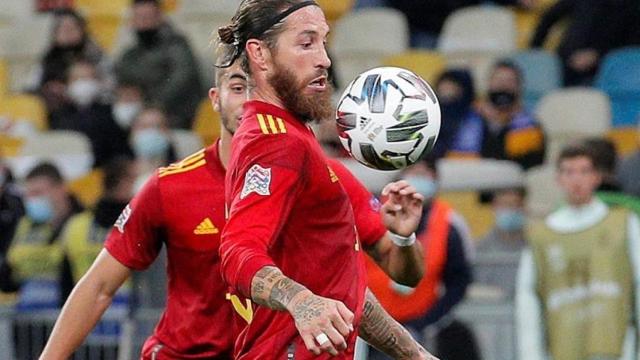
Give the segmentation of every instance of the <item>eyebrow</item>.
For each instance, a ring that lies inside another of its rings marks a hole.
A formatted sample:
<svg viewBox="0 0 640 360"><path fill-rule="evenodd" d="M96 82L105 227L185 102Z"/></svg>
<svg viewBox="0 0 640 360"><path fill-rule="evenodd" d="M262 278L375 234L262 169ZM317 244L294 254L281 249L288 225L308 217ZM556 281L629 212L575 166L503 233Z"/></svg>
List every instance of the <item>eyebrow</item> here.
<svg viewBox="0 0 640 360"><path fill-rule="evenodd" d="M238 73L234 73L228 77L228 80L236 79L245 80L246 82L246 76L243 75Z"/></svg>
<svg viewBox="0 0 640 360"><path fill-rule="evenodd" d="M297 35L299 36L303 35L320 36L320 34L318 31L314 30L303 30ZM328 31L325 37L328 37L329 33L329 31Z"/></svg>

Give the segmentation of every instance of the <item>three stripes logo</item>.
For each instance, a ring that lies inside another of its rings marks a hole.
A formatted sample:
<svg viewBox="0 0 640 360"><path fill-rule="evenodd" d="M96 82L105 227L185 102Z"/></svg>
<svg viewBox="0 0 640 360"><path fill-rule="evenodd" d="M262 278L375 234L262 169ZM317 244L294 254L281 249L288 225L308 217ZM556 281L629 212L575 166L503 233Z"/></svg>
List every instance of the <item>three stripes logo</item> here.
<svg viewBox="0 0 640 360"><path fill-rule="evenodd" d="M206 217L194 230L194 234L199 235L215 234L219 233L219 232L218 228L214 225L210 218Z"/></svg>
<svg viewBox="0 0 640 360"><path fill-rule="evenodd" d="M263 134L283 134L287 133L285 122L281 118L270 115L261 114L257 114L257 119L261 130Z"/></svg>

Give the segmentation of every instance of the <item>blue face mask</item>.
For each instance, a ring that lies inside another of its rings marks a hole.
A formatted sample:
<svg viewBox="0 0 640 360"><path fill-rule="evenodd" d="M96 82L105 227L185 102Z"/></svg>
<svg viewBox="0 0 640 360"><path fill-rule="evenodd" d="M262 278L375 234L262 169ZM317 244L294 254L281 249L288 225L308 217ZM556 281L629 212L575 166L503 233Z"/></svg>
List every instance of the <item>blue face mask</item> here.
<svg viewBox="0 0 640 360"><path fill-rule="evenodd" d="M145 159L150 159L163 158L166 154L169 148L170 144L168 139L164 133L157 129L151 128L141 130L135 133L133 139L133 146L136 156Z"/></svg>
<svg viewBox="0 0 640 360"><path fill-rule="evenodd" d="M430 178L426 177L418 176L408 176L403 179L406 181L414 187L415 187L417 192L421 194L427 199L432 199L437 192L438 188L438 183L434 180Z"/></svg>
<svg viewBox="0 0 640 360"><path fill-rule="evenodd" d="M495 215L496 223L496 227L501 230L507 232L513 232L522 230L525 224L525 216L523 212L519 210L507 209L497 209Z"/></svg>
<svg viewBox="0 0 640 360"><path fill-rule="evenodd" d="M29 218L36 223L45 223L49 221L53 218L54 214L53 207L48 197L44 196L39 196L26 199L25 205L26 213Z"/></svg>

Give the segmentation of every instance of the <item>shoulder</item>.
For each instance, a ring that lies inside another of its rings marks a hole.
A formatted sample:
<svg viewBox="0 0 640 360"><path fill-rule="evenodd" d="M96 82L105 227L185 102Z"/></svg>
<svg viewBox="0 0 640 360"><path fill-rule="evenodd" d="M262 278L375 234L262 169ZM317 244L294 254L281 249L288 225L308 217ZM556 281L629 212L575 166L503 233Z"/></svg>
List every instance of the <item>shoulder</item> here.
<svg viewBox="0 0 640 360"><path fill-rule="evenodd" d="M195 177L199 177L202 175L200 171L204 170L207 163L207 159L205 149L202 149L194 153L177 162L173 163L168 166L159 168L156 173L151 179L155 178L158 186L165 186L164 183L171 183L170 187L177 182L182 182Z"/></svg>

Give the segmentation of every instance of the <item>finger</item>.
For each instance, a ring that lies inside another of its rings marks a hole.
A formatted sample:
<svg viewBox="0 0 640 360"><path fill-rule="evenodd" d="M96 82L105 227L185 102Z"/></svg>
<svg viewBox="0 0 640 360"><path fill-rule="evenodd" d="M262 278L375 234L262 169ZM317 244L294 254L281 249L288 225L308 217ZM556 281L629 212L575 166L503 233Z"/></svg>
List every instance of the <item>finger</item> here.
<svg viewBox="0 0 640 360"><path fill-rule="evenodd" d="M411 185L407 185L407 186L402 188L399 192L402 195L411 195L417 192L416 188Z"/></svg>
<svg viewBox="0 0 640 360"><path fill-rule="evenodd" d="M354 316L353 312L346 307L342 302L338 302L337 305L337 309L340 315L345 322L348 326L351 331L355 331L354 330L353 324Z"/></svg>
<svg viewBox="0 0 640 360"><path fill-rule="evenodd" d="M418 201L423 202L425 198L424 197L422 194L415 192L417 193L412 194L413 199Z"/></svg>
<svg viewBox="0 0 640 360"><path fill-rule="evenodd" d="M382 195L385 196L389 195L389 193L394 192L396 191L397 185L395 182L393 182L388 184L383 188L382 193Z"/></svg>
<svg viewBox="0 0 640 360"><path fill-rule="evenodd" d="M316 340L315 342L314 336L308 333L306 334L302 334L301 332L301 336L305 345L307 349L313 353L315 355L319 355L321 352L320 348L316 345Z"/></svg>
<svg viewBox="0 0 640 360"><path fill-rule="evenodd" d="M314 335L315 341L315 343L318 344L318 348L319 348L321 352L326 352L334 356L335 356L339 353L338 352L334 346L332 341L326 333L319 331Z"/></svg>
<svg viewBox="0 0 640 360"><path fill-rule="evenodd" d="M331 317L331 322L333 326L341 335L345 337L348 336L351 331L350 327L338 312Z"/></svg>
<svg viewBox="0 0 640 360"><path fill-rule="evenodd" d="M343 351L347 348L347 344L345 338L346 335L344 336L340 333L334 327L330 326L328 328L323 330L324 332L329 338L335 349L339 351Z"/></svg>

